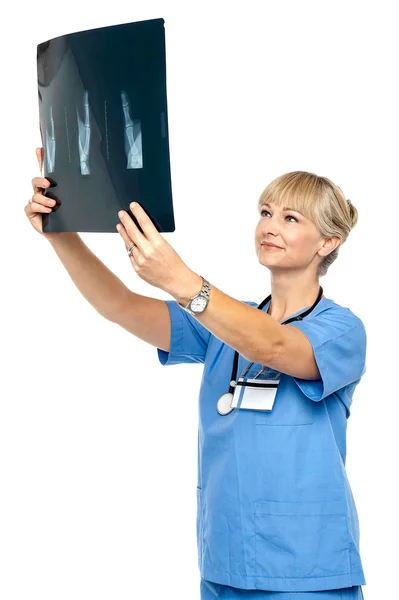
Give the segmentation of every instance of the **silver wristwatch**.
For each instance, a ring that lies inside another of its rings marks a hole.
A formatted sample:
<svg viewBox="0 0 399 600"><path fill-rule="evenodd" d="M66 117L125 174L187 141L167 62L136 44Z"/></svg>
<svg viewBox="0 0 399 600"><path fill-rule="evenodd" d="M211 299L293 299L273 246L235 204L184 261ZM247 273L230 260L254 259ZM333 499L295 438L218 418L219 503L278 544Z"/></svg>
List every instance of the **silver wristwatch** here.
<svg viewBox="0 0 399 600"><path fill-rule="evenodd" d="M186 311L193 316L194 316L204 311L208 304L210 296L210 283L201 276L203 280L203 284L200 292L190 299L188 303L185 307L180 304L181 308Z"/></svg>

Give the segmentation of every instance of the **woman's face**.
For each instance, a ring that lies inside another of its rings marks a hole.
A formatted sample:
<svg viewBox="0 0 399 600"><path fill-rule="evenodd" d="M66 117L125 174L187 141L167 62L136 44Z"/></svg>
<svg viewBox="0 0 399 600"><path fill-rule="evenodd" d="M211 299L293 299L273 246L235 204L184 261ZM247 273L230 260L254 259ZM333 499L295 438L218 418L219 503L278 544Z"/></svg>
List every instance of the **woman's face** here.
<svg viewBox="0 0 399 600"><path fill-rule="evenodd" d="M320 234L314 222L304 216L299 212L292 210L285 210L281 207L275 206L271 200L269 203L261 205L260 219L255 231L255 240L256 252L259 262L272 270L280 269L306 269L313 263L316 272L318 265L324 256L330 252L332 248L325 248L318 254L319 250L324 246L324 240ZM265 241L275 244L280 248L270 247L263 244Z"/></svg>

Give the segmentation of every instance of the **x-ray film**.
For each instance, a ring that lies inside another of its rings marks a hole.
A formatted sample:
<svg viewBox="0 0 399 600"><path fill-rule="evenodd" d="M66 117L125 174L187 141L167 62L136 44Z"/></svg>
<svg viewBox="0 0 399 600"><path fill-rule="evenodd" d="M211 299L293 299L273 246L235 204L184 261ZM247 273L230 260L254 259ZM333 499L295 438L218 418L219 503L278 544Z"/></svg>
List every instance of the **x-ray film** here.
<svg viewBox="0 0 399 600"><path fill-rule="evenodd" d="M167 107L165 40L164 18L87 30L58 37L37 45L37 65L40 127L44 152L43 174L52 184L44 193L58 202L51 213L43 215L43 232L117 232L118 211L123 208L138 225L130 210L130 203L137 200L160 232L171 232L175 230L171 183Z"/></svg>

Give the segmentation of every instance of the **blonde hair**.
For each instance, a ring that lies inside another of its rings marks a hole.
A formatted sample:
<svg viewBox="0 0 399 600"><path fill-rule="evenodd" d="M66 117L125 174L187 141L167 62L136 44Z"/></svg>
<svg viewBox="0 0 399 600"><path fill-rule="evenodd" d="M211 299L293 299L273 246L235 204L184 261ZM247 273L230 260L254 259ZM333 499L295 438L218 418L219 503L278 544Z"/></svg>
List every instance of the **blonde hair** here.
<svg viewBox="0 0 399 600"><path fill-rule="evenodd" d="M340 244L321 261L318 268L317 277L325 276L329 267L337 258L340 246L345 242L352 228L356 225L358 218L358 211L352 204L350 200L346 200L341 188L326 177L303 171L294 171L282 175L271 181L262 193L258 202L258 212L260 212L261 205L270 201L279 206L288 206L300 212L315 223L322 237L326 238L338 236L341 240Z"/></svg>

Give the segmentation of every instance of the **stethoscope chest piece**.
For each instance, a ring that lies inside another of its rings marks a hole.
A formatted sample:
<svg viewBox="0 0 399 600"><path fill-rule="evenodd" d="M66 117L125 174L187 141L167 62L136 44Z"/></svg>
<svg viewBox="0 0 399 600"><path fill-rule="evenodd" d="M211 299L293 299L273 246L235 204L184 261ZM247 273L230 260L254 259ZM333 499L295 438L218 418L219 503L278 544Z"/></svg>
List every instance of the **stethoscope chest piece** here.
<svg viewBox="0 0 399 600"><path fill-rule="evenodd" d="M233 411L235 407L231 407L232 400L233 398L233 394L229 392L222 394L219 399L216 406L217 412L221 415L226 415Z"/></svg>

